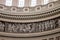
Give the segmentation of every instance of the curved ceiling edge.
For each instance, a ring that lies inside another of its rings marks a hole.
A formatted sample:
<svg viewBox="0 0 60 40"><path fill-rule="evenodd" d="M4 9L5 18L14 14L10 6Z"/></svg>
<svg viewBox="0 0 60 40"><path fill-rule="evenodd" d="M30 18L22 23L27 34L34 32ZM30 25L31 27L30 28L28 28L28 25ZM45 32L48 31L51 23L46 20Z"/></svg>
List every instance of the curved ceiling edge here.
<svg viewBox="0 0 60 40"><path fill-rule="evenodd" d="M12 33L0 32L1 37L2 36L13 37L18 37L16 38L21 37L26 37L24 38L29 37L35 37L47 35L55 33L60 32L60 28L59 28L52 30L43 32L39 33L41 32L37 33L25 33L27 34L23 33L25 34L16 33Z"/></svg>

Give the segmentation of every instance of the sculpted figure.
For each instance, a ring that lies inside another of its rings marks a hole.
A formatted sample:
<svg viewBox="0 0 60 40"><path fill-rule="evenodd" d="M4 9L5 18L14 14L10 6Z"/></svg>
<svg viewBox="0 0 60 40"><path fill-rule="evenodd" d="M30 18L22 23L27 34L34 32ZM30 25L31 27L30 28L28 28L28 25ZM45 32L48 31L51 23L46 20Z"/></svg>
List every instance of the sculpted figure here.
<svg viewBox="0 0 60 40"><path fill-rule="evenodd" d="M43 31L42 30L42 23L39 23L39 32Z"/></svg>
<svg viewBox="0 0 60 40"><path fill-rule="evenodd" d="M53 22L54 21L50 20L50 26L52 30L54 26L53 27Z"/></svg>
<svg viewBox="0 0 60 40"><path fill-rule="evenodd" d="M8 24L8 32L12 32L12 27L13 29L12 25L13 24Z"/></svg>
<svg viewBox="0 0 60 40"><path fill-rule="evenodd" d="M47 24L47 22L45 22L45 30L47 30L48 29Z"/></svg>
<svg viewBox="0 0 60 40"><path fill-rule="evenodd" d="M9 32L18 32L18 28L20 28L15 24L9 24L8 29Z"/></svg>
<svg viewBox="0 0 60 40"><path fill-rule="evenodd" d="M51 22L47 21L48 30L52 29L50 27L50 23Z"/></svg>
<svg viewBox="0 0 60 40"><path fill-rule="evenodd" d="M56 23L55 25L56 20L53 20L53 25L55 30L56 25Z"/></svg>
<svg viewBox="0 0 60 40"><path fill-rule="evenodd" d="M51 25L51 29L54 29L55 27L55 20L52 20L50 21Z"/></svg>
<svg viewBox="0 0 60 40"><path fill-rule="evenodd" d="M43 21L41 25L42 27L42 31L46 30L45 29L44 23Z"/></svg>
<svg viewBox="0 0 60 40"><path fill-rule="evenodd" d="M31 31L33 32L37 32L38 30L38 25L36 23L32 23L32 27Z"/></svg>
<svg viewBox="0 0 60 40"><path fill-rule="evenodd" d="M53 28L53 24L51 20L50 22L50 24L51 30Z"/></svg>
<svg viewBox="0 0 60 40"><path fill-rule="evenodd" d="M12 25L13 29L12 27L13 31L14 32L18 32L19 27L18 24L14 24Z"/></svg>
<svg viewBox="0 0 60 40"><path fill-rule="evenodd" d="M58 27L60 27L60 19L58 19Z"/></svg>
<svg viewBox="0 0 60 40"><path fill-rule="evenodd" d="M19 32L23 32L21 33L26 32L27 32L26 27L25 29L26 25L24 24L20 24Z"/></svg>
<svg viewBox="0 0 60 40"><path fill-rule="evenodd" d="M29 32L27 33L34 31L34 27L32 27L32 24L21 24L20 26L20 30L19 28L20 32L22 32L26 33Z"/></svg>
<svg viewBox="0 0 60 40"><path fill-rule="evenodd" d="M21 34L23 32L23 28L22 24L18 24L19 29L18 30Z"/></svg>
<svg viewBox="0 0 60 40"><path fill-rule="evenodd" d="M33 30L32 24L27 24L27 26L26 30L28 30L28 32L32 32Z"/></svg>
<svg viewBox="0 0 60 40"><path fill-rule="evenodd" d="M45 21L45 30L50 30L48 29L49 27L49 21Z"/></svg>
<svg viewBox="0 0 60 40"><path fill-rule="evenodd" d="M4 26L5 26L1 21L0 23L0 31L4 31Z"/></svg>

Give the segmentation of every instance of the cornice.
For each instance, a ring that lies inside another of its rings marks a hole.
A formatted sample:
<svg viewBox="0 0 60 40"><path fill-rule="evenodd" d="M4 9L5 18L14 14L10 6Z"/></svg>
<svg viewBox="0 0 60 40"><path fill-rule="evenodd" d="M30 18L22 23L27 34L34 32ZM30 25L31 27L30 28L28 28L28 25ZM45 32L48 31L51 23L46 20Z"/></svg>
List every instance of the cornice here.
<svg viewBox="0 0 60 40"><path fill-rule="evenodd" d="M36 15L19 15L21 16L16 15L12 15L4 14L0 14L0 20L4 21L9 21L10 19L11 22L23 22L21 23L26 22L30 22L28 21L32 22L41 21L51 19L57 17L59 17L60 15L60 8L57 9L43 14L38 15L40 14ZM5 20L3 20L3 19L4 19ZM15 20L16 21L14 21L14 20ZM37 21L34 21L35 20Z"/></svg>
<svg viewBox="0 0 60 40"><path fill-rule="evenodd" d="M60 16L60 4L59 5L60 1L59 2L52 2L52 4L50 3L47 5L44 6L43 4L42 8L45 7L51 4L52 5L53 4L53 5L57 5L50 8L51 7L47 8L47 10L46 9L42 11L40 10L39 11L34 11L34 12L24 12L24 13L20 13L20 12L19 13L15 11L14 12L10 10L10 11L6 11L6 10L4 10L4 8L5 6L2 6L3 8L2 10L0 10L0 19L1 21L8 21L8 22L21 22L21 23L28 23L28 22L37 22L37 21L44 21L45 20L51 19L56 17L59 17ZM7 7L9 9L10 7ZM36 8L34 7L34 8ZM58 4L58 5L57 4ZM37 6L38 7L38 6ZM40 7L40 6L39 7ZM40 12L39 12L40 11Z"/></svg>

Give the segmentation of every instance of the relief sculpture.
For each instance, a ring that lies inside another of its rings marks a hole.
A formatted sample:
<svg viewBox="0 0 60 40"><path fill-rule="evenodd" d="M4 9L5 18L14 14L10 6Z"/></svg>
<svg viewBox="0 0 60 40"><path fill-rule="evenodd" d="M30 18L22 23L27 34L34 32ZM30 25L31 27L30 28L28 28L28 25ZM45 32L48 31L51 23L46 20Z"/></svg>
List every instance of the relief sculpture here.
<svg viewBox="0 0 60 40"><path fill-rule="evenodd" d="M58 26L60 29L60 19L58 19Z"/></svg>
<svg viewBox="0 0 60 40"><path fill-rule="evenodd" d="M41 32L51 30L56 28L56 26L60 27L60 19L55 20L54 18L53 20L49 20L40 22L34 23L10 23L4 22L0 22L0 31L2 32L4 32L2 31L7 32L20 33L30 33ZM59 25L56 25L57 24Z"/></svg>
<svg viewBox="0 0 60 40"><path fill-rule="evenodd" d="M1 21L0 24L0 31L4 32L2 31L4 31L4 27L5 27L3 23Z"/></svg>

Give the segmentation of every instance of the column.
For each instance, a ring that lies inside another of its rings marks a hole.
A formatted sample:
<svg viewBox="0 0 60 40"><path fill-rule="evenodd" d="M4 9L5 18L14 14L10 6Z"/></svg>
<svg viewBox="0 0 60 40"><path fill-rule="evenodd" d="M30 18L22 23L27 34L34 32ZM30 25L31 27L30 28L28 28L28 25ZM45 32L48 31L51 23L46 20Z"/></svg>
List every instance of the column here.
<svg viewBox="0 0 60 40"><path fill-rule="evenodd" d="M49 0L49 2L52 2L57 1L59 0Z"/></svg>
<svg viewBox="0 0 60 40"><path fill-rule="evenodd" d="M0 0L0 4L5 4L6 0Z"/></svg>
<svg viewBox="0 0 60 40"><path fill-rule="evenodd" d="M18 6L18 1L20 0L12 0L12 6Z"/></svg>
<svg viewBox="0 0 60 40"><path fill-rule="evenodd" d="M43 0L37 0L37 5L42 5L43 4Z"/></svg>
<svg viewBox="0 0 60 40"><path fill-rule="evenodd" d="M53 0L49 0L49 2L53 2Z"/></svg>
<svg viewBox="0 0 60 40"><path fill-rule="evenodd" d="M31 0L25 0L25 4L24 5L25 7L29 7L31 3Z"/></svg>

